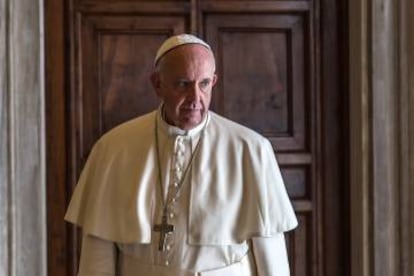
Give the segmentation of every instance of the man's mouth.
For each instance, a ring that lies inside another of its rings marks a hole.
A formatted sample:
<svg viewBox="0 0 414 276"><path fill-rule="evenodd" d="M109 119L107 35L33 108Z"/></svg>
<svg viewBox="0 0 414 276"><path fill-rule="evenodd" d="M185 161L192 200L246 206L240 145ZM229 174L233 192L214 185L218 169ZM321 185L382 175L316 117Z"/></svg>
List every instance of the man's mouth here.
<svg viewBox="0 0 414 276"><path fill-rule="evenodd" d="M183 111L188 112L198 112L202 109L199 108L185 107L180 109Z"/></svg>

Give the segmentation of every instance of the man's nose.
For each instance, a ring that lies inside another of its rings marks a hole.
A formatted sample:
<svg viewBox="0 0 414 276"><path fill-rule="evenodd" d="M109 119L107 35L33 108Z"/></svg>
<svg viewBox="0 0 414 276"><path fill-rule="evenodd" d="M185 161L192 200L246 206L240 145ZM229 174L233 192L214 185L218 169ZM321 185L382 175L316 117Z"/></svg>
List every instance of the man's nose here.
<svg viewBox="0 0 414 276"><path fill-rule="evenodd" d="M200 95L201 91L197 83L196 82L192 84L188 92L188 97L193 101L198 102L200 98Z"/></svg>

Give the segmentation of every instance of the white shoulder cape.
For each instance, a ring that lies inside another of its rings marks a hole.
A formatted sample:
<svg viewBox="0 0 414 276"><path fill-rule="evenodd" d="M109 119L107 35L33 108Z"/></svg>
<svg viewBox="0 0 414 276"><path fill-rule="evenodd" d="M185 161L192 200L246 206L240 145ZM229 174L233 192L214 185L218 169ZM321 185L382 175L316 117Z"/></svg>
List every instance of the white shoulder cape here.
<svg viewBox="0 0 414 276"><path fill-rule="evenodd" d="M217 245L240 243L254 236L270 237L278 233L290 230L297 226L297 220L288 197L272 148L268 140L253 131L210 112L211 119L208 124L198 153L193 162L191 177L191 197L189 201L188 241L190 244ZM152 214L156 204L158 184L154 126L156 111L123 124L106 133L94 146L76 187L66 214L65 219L82 227L84 232L115 242L126 243L136 242L143 243L151 243L151 230L154 223Z"/></svg>

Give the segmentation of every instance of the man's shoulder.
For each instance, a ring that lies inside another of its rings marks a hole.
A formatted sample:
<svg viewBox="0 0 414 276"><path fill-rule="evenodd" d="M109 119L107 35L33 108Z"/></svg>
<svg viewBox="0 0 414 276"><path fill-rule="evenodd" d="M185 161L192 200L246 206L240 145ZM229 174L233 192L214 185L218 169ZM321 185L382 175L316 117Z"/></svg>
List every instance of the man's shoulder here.
<svg viewBox="0 0 414 276"><path fill-rule="evenodd" d="M132 139L135 140L144 138L149 135L152 131L154 123L156 111L151 112L132 119L121 124L116 126L104 134L98 141L103 142L109 143L114 142L121 143Z"/></svg>
<svg viewBox="0 0 414 276"><path fill-rule="evenodd" d="M254 130L247 127L213 112L210 112L211 118L212 123L217 130L220 135L226 134L230 137L235 138L242 141L255 142L261 143L267 139Z"/></svg>

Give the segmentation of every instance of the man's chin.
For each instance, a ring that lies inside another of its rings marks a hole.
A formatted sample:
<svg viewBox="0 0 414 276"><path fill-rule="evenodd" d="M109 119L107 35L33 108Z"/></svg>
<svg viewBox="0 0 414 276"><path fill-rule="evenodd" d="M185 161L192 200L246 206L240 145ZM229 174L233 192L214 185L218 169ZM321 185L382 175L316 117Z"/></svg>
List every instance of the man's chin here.
<svg viewBox="0 0 414 276"><path fill-rule="evenodd" d="M200 115L196 116L186 116L181 120L182 124L181 122L182 127L180 128L187 130L191 129L197 126L201 123L202 123L203 119Z"/></svg>

